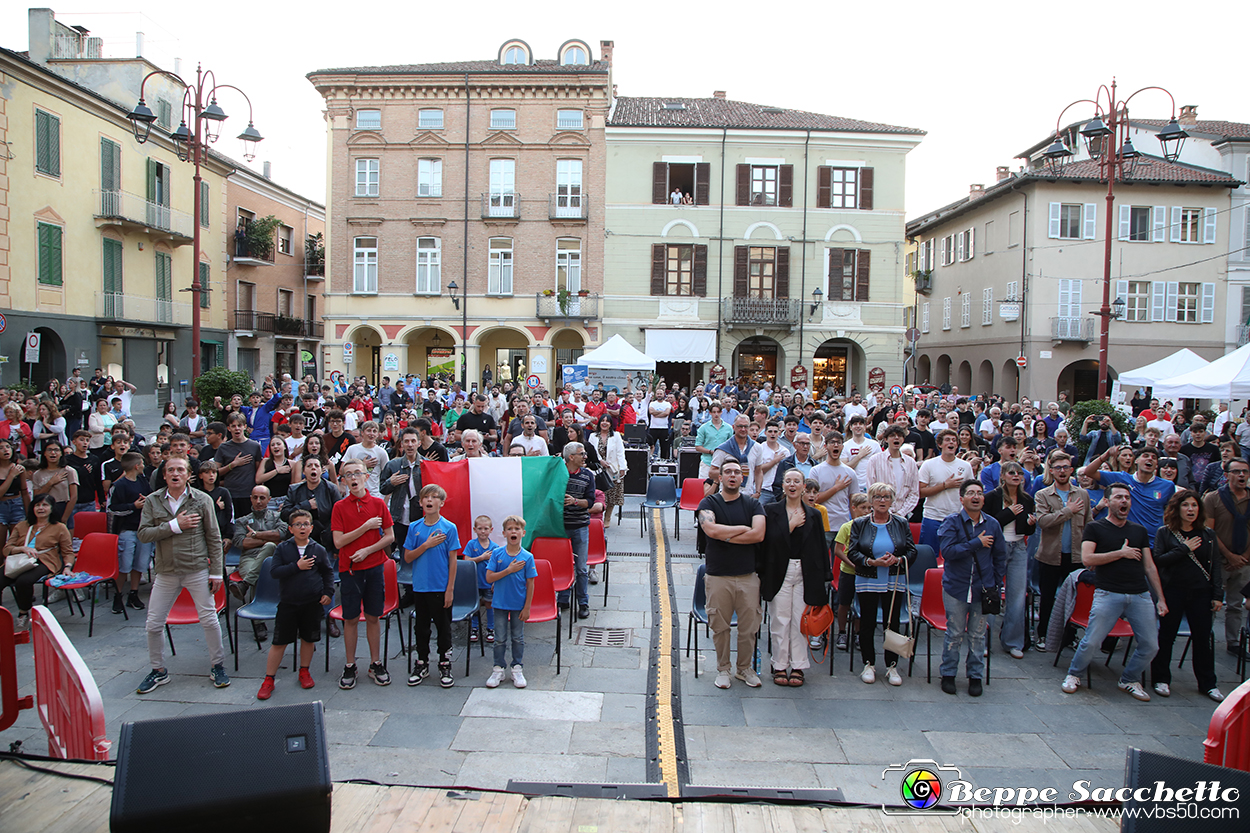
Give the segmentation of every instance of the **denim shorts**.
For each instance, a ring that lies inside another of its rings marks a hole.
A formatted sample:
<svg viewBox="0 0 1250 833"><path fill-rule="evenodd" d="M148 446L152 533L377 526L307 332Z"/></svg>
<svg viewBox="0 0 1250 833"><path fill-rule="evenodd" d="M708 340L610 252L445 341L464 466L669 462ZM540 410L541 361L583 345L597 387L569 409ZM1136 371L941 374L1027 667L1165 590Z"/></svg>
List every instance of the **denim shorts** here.
<svg viewBox="0 0 1250 833"><path fill-rule="evenodd" d="M137 531L127 530L118 533L118 565L119 573L123 574L134 571L142 572L148 569L152 561L155 550L155 544L140 542L137 536Z"/></svg>
<svg viewBox="0 0 1250 833"><path fill-rule="evenodd" d="M0 524L8 526L13 526L25 519L25 514L22 498L20 496L7 498L0 500Z"/></svg>
<svg viewBox="0 0 1250 833"><path fill-rule="evenodd" d="M367 616L381 617L385 606L385 576L383 563L371 568L340 573L341 586L340 591L342 612L345 620L355 620L360 616L362 604L364 612Z"/></svg>

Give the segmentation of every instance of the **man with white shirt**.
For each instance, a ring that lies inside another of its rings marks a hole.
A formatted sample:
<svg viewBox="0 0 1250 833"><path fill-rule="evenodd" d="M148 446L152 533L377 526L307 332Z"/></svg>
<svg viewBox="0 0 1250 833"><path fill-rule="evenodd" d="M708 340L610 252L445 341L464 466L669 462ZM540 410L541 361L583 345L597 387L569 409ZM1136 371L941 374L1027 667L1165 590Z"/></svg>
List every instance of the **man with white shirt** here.
<svg viewBox="0 0 1250 833"><path fill-rule="evenodd" d="M658 389L654 396L648 398L645 405L651 447L659 444L661 459L667 459L671 457L671 445L669 436L670 428L670 416L673 410L673 405Z"/></svg>
<svg viewBox="0 0 1250 833"><path fill-rule="evenodd" d="M955 431L947 429L938 432L935 438L941 456L927 460L921 464L919 471L920 497L925 500L923 512L921 534L919 543L932 547L935 553L939 553L938 529L948 515L957 514L962 508L958 490L963 482L975 478L970 463L956 457L958 446L958 436Z"/></svg>
<svg viewBox="0 0 1250 833"><path fill-rule="evenodd" d="M907 520L920 502L918 468L916 460L900 453L908 432L902 425L894 424L886 428L883 436L886 446L882 453L872 455L861 467L869 484L880 482L890 484L896 490L891 512Z"/></svg>
<svg viewBox="0 0 1250 833"><path fill-rule="evenodd" d="M851 437L845 440L841 453L842 460L856 472L858 483L858 491L866 493L868 486L866 461L873 455L881 451L881 446L877 441L865 435L867 420L864 416L856 415L849 418L848 427L851 432Z"/></svg>
<svg viewBox="0 0 1250 833"><path fill-rule="evenodd" d="M770 420L765 427L765 441L753 445L748 456L748 464L753 474L751 479L754 485L753 496L763 504L771 503L776 499L773 486L778 464L790 456L786 449L779 443L780 425L774 420Z"/></svg>
<svg viewBox="0 0 1250 833"><path fill-rule="evenodd" d="M856 492L858 481L854 471L850 467L843 464L841 452L844 441L843 434L831 430L826 435L827 460L812 468L810 477L818 482L820 488L814 500L826 508L831 529L838 529L850 520L850 495Z"/></svg>
<svg viewBox="0 0 1250 833"><path fill-rule="evenodd" d="M537 435L537 418L530 413L521 419L522 433L512 439L510 445L520 445L526 449L526 456L549 456L547 441Z"/></svg>
<svg viewBox="0 0 1250 833"><path fill-rule="evenodd" d="M1227 424L1231 417L1229 410L1229 406L1227 402L1220 402L1218 405L1218 412L1213 422L1212 429L1213 437L1218 439L1222 436L1223 428Z"/></svg>
<svg viewBox="0 0 1250 833"><path fill-rule="evenodd" d="M979 423L977 429L982 437L989 441L991 441L1002 432L1003 428L1002 412L1000 407L994 405L989 411L988 416Z"/></svg>
<svg viewBox="0 0 1250 833"><path fill-rule="evenodd" d="M854 416L858 415L866 419L868 414L868 410L862 403L862 399L860 393L856 393L852 395L850 402L844 404L842 411L845 419L849 420Z"/></svg>
<svg viewBox="0 0 1250 833"><path fill-rule="evenodd" d="M1157 411L1155 417L1147 421L1147 428L1158 428L1161 438L1175 432L1175 430L1170 412L1170 403L1167 403Z"/></svg>

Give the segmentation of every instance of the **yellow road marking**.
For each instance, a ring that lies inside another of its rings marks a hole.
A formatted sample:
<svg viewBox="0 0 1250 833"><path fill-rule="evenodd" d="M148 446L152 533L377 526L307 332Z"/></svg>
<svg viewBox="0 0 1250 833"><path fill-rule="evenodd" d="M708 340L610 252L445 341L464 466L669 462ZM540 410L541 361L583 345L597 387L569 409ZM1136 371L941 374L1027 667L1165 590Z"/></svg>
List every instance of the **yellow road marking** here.
<svg viewBox="0 0 1250 833"><path fill-rule="evenodd" d="M653 527L656 539L656 570L660 617L657 680L657 721L659 766L661 774L661 783L666 786L668 797L679 797L678 765L672 708L672 615L669 587L667 555L664 543L661 509L653 509Z"/></svg>

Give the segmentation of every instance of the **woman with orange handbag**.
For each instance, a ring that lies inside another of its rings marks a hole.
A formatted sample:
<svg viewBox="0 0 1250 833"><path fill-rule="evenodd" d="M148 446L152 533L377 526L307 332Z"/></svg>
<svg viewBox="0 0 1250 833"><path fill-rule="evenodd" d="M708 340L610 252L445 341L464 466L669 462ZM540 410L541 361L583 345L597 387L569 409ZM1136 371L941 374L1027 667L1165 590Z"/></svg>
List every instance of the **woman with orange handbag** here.
<svg viewBox="0 0 1250 833"><path fill-rule="evenodd" d="M797 468L785 472L782 486L783 500L765 506L766 531L761 551L761 594L772 606L770 628L772 651L773 682L777 685L798 687L804 684L804 670L810 667L807 639L801 631L801 620L807 606L822 606L828 603L827 584L832 578L830 557L820 514L803 501L804 476Z"/></svg>

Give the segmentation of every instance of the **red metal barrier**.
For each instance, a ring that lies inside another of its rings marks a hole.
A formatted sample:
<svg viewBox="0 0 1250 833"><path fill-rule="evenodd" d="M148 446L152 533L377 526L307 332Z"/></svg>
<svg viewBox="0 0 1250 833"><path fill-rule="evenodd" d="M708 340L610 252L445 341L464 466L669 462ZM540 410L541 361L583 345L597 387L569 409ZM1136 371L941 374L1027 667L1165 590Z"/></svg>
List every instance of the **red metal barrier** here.
<svg viewBox="0 0 1250 833"><path fill-rule="evenodd" d="M1208 735L1204 743L1204 762L1250 772L1250 681L1246 681L1234 690L1215 711L1209 724Z"/></svg>
<svg viewBox="0 0 1250 833"><path fill-rule="evenodd" d="M36 697L39 716L48 736L49 756L64 759L107 761L112 742L105 738L105 723L102 698L90 671L50 610L43 606L35 606L31 613L31 630L36 676Z"/></svg>
<svg viewBox="0 0 1250 833"><path fill-rule="evenodd" d="M24 644L30 642L30 634L24 631L15 633L13 616L7 608L0 607L0 732L13 725L20 711L34 706L33 698L29 696L22 698L18 698L18 687L15 648L16 644Z"/></svg>

